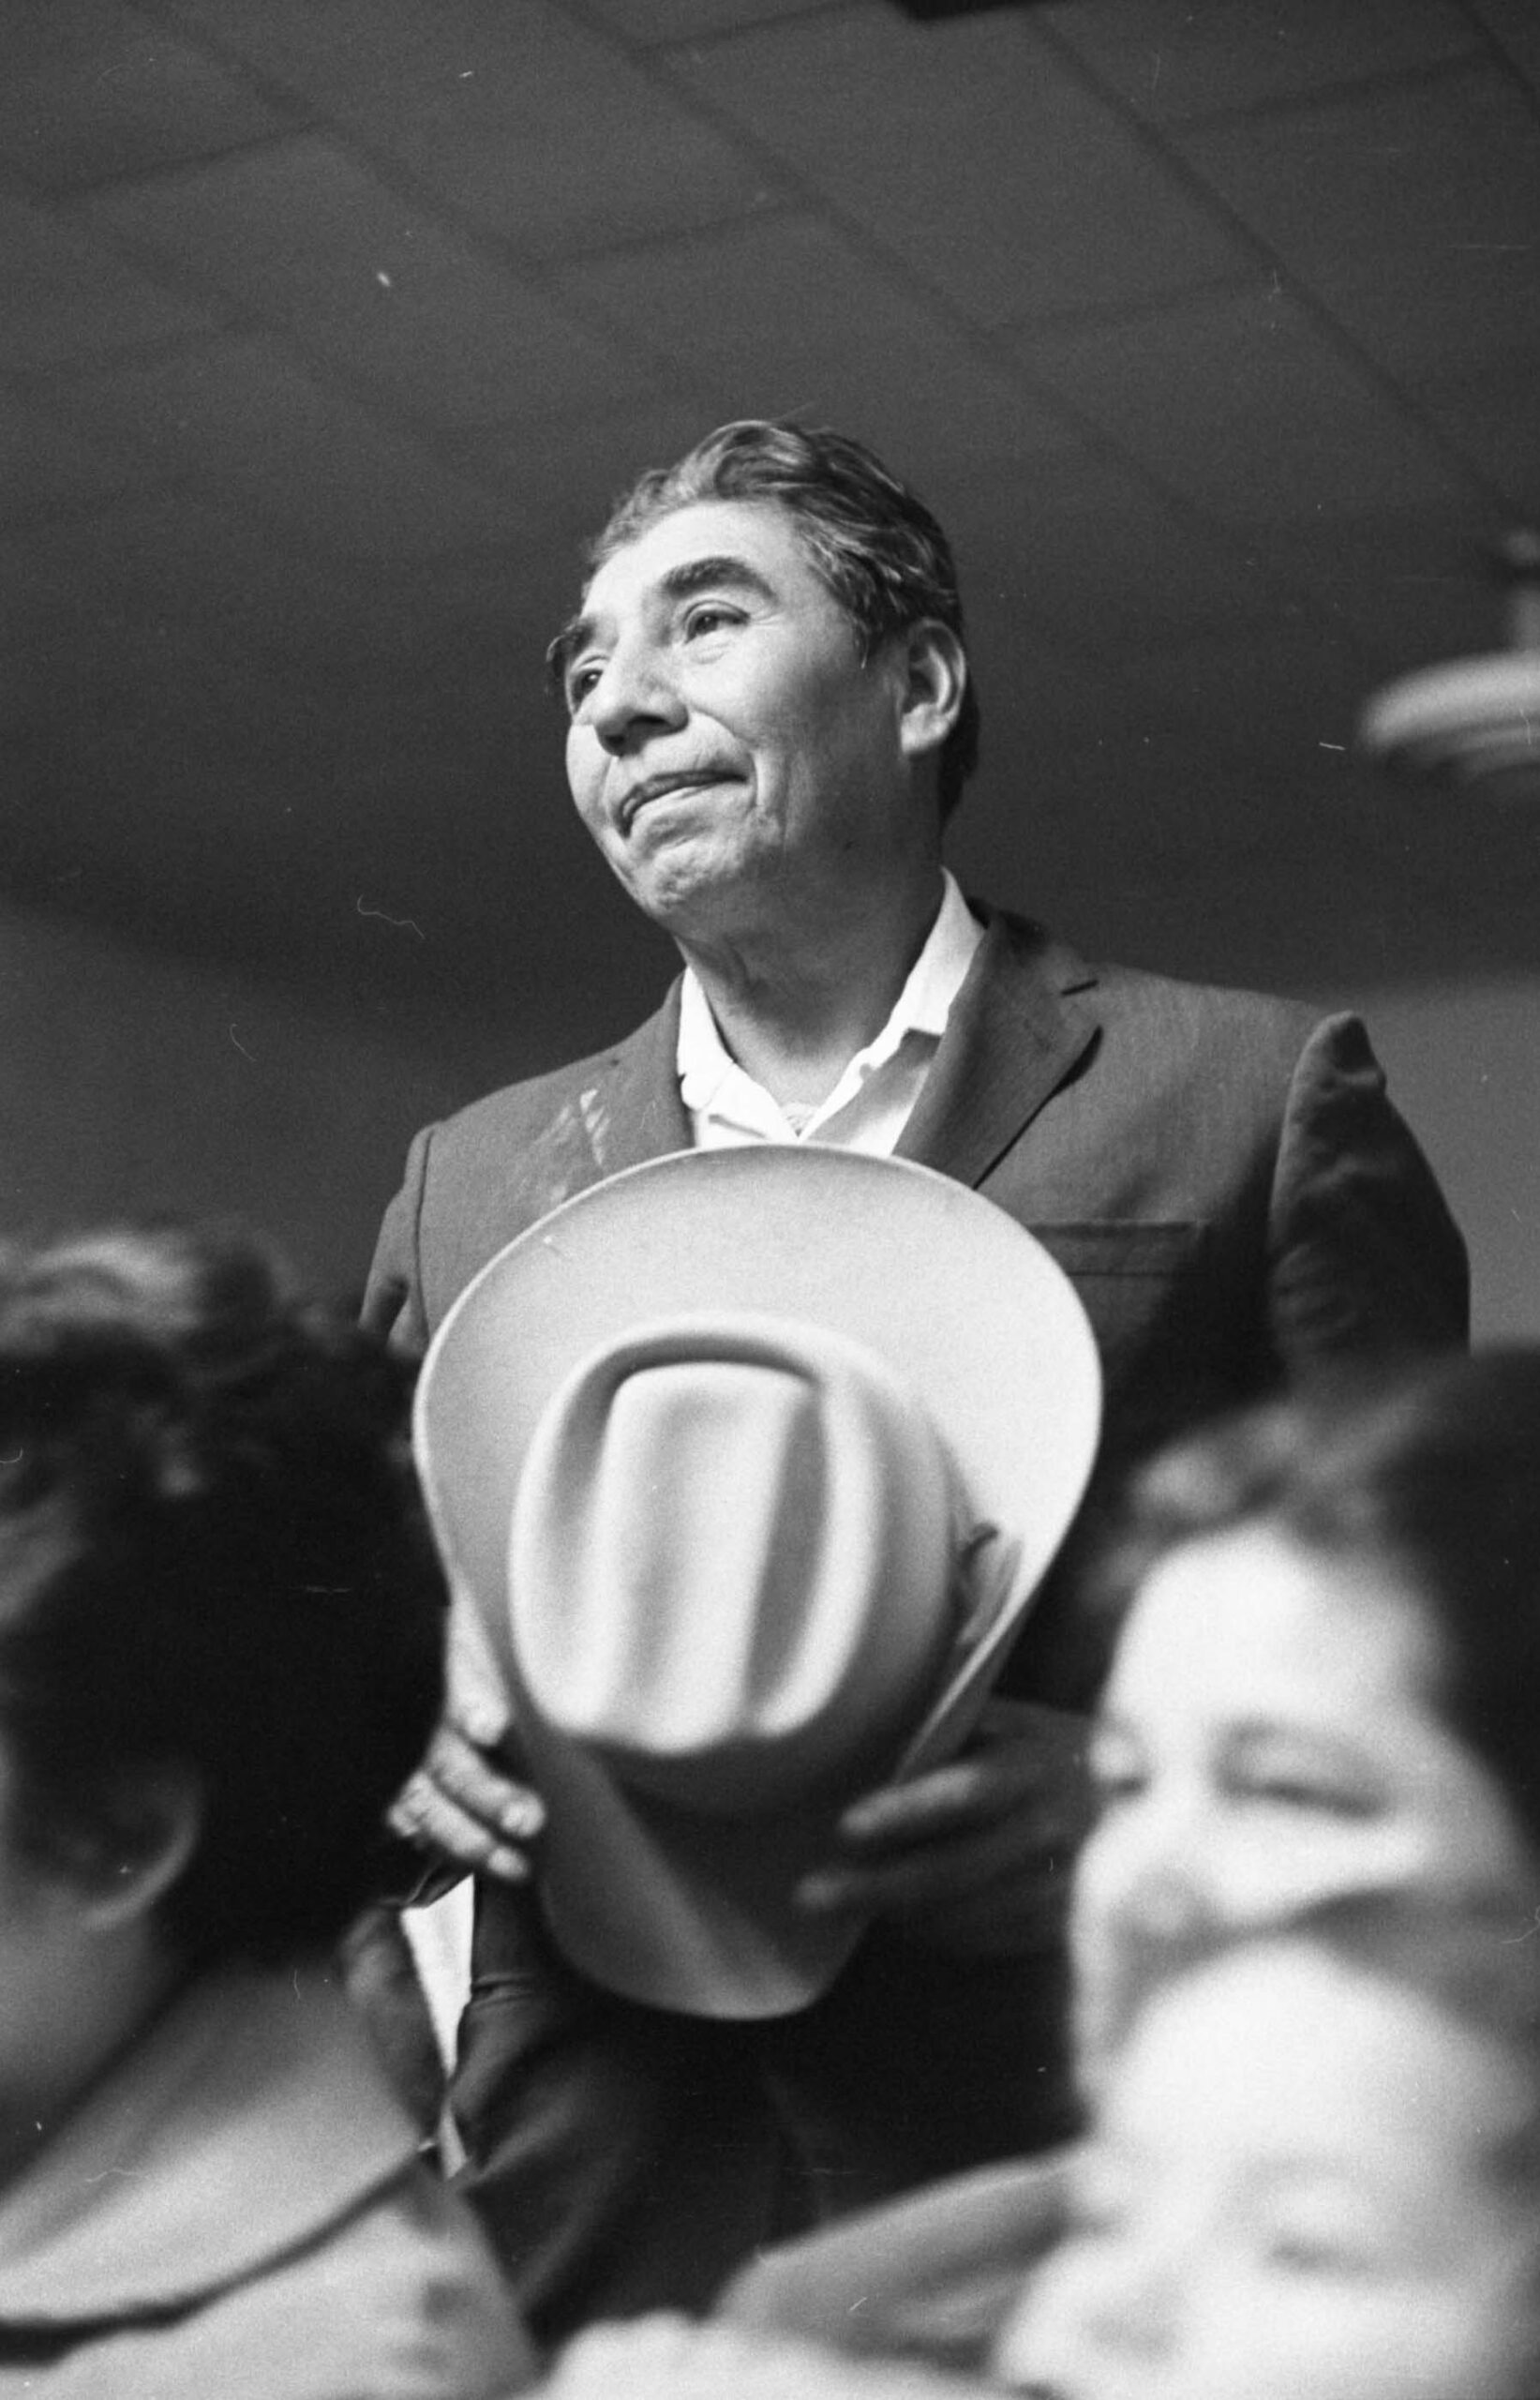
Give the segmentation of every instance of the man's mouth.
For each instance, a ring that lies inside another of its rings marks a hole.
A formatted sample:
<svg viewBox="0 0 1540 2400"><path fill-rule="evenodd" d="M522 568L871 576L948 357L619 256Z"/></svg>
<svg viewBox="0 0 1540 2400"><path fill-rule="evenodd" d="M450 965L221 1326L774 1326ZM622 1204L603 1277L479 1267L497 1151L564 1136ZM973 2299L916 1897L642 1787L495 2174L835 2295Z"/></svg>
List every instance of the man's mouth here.
<svg viewBox="0 0 1540 2400"><path fill-rule="evenodd" d="M653 802L678 793L711 788L726 779L722 770L704 769L650 777L631 788L623 797L618 813L621 832L628 833L640 812Z"/></svg>

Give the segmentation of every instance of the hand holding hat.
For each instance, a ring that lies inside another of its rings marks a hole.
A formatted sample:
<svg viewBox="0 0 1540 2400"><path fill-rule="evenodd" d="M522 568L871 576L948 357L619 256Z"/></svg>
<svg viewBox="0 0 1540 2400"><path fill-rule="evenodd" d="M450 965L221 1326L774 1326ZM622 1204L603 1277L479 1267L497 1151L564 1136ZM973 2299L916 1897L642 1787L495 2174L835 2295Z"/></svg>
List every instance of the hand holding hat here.
<svg viewBox="0 0 1540 2400"><path fill-rule="evenodd" d="M1033 1702L991 1697L963 1754L929 1774L861 1796L841 1816L830 1854L799 1888L799 1902L815 1910L902 1918L906 1937L956 1955L993 1957L1042 1950L1059 1938L1067 1912L1072 1861L1091 1824L1096 1798L1089 1770L1089 1720L1082 1715Z"/></svg>
<svg viewBox="0 0 1540 2400"><path fill-rule="evenodd" d="M512 1777L507 1748L511 1729L505 1712L493 1723L473 1698L468 1702L452 1682L447 1705L421 1766L411 1778L388 1812L391 1830L414 1846L425 1863L411 1898L416 1905L440 1895L469 1872L506 1882L525 1882L531 1871L527 1846L543 1829L546 1813L535 1791Z"/></svg>
<svg viewBox="0 0 1540 2400"><path fill-rule="evenodd" d="M804 2004L837 1972L863 1920L798 1905L797 1886L831 1851L840 1816L884 1778L931 1769L966 1739L1020 1617L1077 1506L1094 1451L1099 1391L1094 1342L1073 1291L1041 1249L989 1203L924 1169L830 1150L686 1153L615 1178L560 1209L494 1260L445 1320L425 1368L418 1406L418 1457L460 1606L471 1610L512 1702L521 1751L546 1807L541 1896L559 1941L591 1977L660 2006L749 2017ZM949 1770L976 1816L979 1767Z"/></svg>

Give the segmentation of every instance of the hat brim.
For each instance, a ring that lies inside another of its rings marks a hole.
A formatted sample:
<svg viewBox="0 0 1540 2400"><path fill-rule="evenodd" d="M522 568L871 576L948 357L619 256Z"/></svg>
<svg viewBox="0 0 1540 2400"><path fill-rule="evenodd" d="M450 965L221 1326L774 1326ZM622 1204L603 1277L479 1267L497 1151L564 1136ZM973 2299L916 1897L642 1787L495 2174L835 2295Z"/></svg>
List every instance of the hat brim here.
<svg viewBox="0 0 1540 2400"><path fill-rule="evenodd" d="M567 1955L594 1979L651 2004L726 2017L762 2017L804 2004L830 1982L862 1928L797 1912L791 1889L829 1830L830 1810L755 1825L753 1841L642 1799L519 1710L506 1606L509 1531L521 1463L545 1407L576 1365L603 1344L647 1322L731 1310L813 1323L869 1346L920 1394L957 1468L974 1517L999 1529L997 1593L987 1621L955 1663L894 1772L909 1775L950 1754L964 1739L1084 1492L1099 1428L1100 1373L1094 1336L1072 1285L1045 1250L1001 1210L964 1186L911 1162L815 1147L756 1146L668 1156L620 1174L559 1208L492 1259L448 1312L426 1359L416 1402L416 1448L431 1517L461 1606L471 1605L513 1701L531 1772L548 1802L541 1888L552 1928Z"/></svg>

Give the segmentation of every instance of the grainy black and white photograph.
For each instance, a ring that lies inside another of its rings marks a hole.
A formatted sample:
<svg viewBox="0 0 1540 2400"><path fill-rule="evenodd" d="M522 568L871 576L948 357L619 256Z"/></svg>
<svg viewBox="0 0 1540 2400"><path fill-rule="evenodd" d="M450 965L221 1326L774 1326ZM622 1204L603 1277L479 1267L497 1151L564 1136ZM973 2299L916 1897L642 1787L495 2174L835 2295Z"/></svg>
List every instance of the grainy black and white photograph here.
<svg viewBox="0 0 1540 2400"><path fill-rule="evenodd" d="M1540 2400L1540 7L1533 0L7 0L0 57L0 2396L115 2400Z"/></svg>

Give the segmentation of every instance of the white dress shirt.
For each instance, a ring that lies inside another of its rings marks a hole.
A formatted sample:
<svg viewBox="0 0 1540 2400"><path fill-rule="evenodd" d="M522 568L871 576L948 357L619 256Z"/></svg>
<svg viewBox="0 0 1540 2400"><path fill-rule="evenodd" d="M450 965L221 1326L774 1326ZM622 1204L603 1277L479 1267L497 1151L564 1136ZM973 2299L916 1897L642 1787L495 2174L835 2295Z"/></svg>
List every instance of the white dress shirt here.
<svg viewBox="0 0 1540 2400"><path fill-rule="evenodd" d="M947 1023L948 1015L983 936L949 871L943 870L943 894L937 917L887 1022L875 1038L851 1058L831 1091L815 1108L784 1108L729 1056L694 968L686 968L682 982L677 1058L681 1095L696 1148L714 1148L769 1142L815 1141L875 1155L891 1155L917 1099Z"/></svg>

